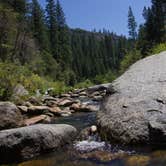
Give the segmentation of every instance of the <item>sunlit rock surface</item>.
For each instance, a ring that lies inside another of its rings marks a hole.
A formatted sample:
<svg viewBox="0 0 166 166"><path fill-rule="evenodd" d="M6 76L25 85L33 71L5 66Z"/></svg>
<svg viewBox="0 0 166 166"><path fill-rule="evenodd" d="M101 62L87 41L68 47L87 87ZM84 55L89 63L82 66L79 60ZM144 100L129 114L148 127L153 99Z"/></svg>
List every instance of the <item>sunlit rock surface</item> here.
<svg viewBox="0 0 166 166"><path fill-rule="evenodd" d="M130 67L123 75L113 82L111 86L114 90L113 94L108 96L102 104L100 113L98 111L98 124L100 127L101 135L105 138L123 143L129 144L148 143L165 145L166 139L166 121L161 117L166 117L166 52L162 52L162 53L148 57L139 61Z"/></svg>

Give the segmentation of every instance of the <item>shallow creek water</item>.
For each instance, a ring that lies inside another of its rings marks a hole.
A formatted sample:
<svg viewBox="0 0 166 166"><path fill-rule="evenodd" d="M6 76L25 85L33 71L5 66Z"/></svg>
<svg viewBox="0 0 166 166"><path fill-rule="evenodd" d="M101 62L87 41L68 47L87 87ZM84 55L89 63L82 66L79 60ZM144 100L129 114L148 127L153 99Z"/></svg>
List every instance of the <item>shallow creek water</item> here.
<svg viewBox="0 0 166 166"><path fill-rule="evenodd" d="M109 144L105 142L96 142L95 140L89 141L85 140L82 142L76 142L72 145L65 147L58 151L43 155L35 158L31 160L16 164L6 165L9 166L166 166L166 151L156 150L149 148L141 147L137 148L129 147L125 147L121 145L117 145ZM56 119L53 123L58 124L69 124L74 126L80 131L85 128L92 125L96 123L96 113L77 113L72 116L60 118ZM81 149L88 148L93 148L85 152Z"/></svg>

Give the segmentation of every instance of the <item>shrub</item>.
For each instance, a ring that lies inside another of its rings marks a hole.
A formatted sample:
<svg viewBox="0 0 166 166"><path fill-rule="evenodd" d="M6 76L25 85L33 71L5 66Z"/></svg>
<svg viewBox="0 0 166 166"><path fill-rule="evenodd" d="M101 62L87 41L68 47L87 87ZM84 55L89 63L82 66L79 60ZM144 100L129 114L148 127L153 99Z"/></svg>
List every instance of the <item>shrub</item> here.
<svg viewBox="0 0 166 166"><path fill-rule="evenodd" d="M94 84L88 79L75 85L75 88L79 88L78 89L82 88L86 88L92 86Z"/></svg>
<svg viewBox="0 0 166 166"><path fill-rule="evenodd" d="M121 61L120 66L120 73L122 73L130 66L134 63L142 58L142 56L140 52L141 51L135 50L128 52L125 56L123 60Z"/></svg>
<svg viewBox="0 0 166 166"><path fill-rule="evenodd" d="M21 83L24 78L24 74L25 75L28 77L30 74L30 73L27 69L23 67L19 67L16 65L14 65L10 63L0 63L0 98L1 100L5 100L9 99L9 98L12 94L12 93L14 86L15 86L19 83Z"/></svg>
<svg viewBox="0 0 166 166"><path fill-rule="evenodd" d="M107 82L111 82L113 81L117 78L117 74L114 72L110 70L105 76L106 83Z"/></svg>
<svg viewBox="0 0 166 166"><path fill-rule="evenodd" d="M49 82L48 84L50 89L51 88L52 89L50 93L49 94L53 96L59 95L59 94L67 92L73 89L74 88L66 86L64 82L56 81L58 82Z"/></svg>
<svg viewBox="0 0 166 166"><path fill-rule="evenodd" d="M36 93L36 90L39 89L43 92L45 92L47 89L52 87L54 90L54 95L57 94L59 94L67 91L71 89L71 87L66 87L64 82L58 82L60 81L54 82L51 80L43 78L38 75L33 73L30 71L25 67L16 65L9 63L0 63L0 100L9 100L13 92L13 88L18 84L21 84L32 94Z"/></svg>
<svg viewBox="0 0 166 166"><path fill-rule="evenodd" d="M152 52L153 54L157 54L163 51L166 51L166 43L163 43L159 44L157 46L153 47Z"/></svg>

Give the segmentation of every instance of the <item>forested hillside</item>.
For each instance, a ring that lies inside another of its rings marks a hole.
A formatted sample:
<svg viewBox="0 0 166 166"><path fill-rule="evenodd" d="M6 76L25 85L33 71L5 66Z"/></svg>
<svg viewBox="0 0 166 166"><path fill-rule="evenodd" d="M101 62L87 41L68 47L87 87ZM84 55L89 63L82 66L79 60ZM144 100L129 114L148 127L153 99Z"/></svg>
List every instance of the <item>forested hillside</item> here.
<svg viewBox="0 0 166 166"><path fill-rule="evenodd" d="M72 68L75 72L78 77L79 80L87 78L93 79L94 78L98 75L103 75L110 71L115 72L119 69L119 64L122 59L129 48L129 42L126 38L125 36L118 36L115 34L105 30L102 31L104 32L89 32L77 29L78 30L73 30L71 31L72 35L71 35L72 57L73 59L72 64Z"/></svg>
<svg viewBox="0 0 166 166"><path fill-rule="evenodd" d="M131 64L137 60L149 54L156 45L160 44L160 49L165 49L165 44L163 44L166 40L166 24L165 20L166 16L166 3L162 0L152 0L152 7L144 8L143 15L146 23L140 26L138 34L136 29L137 25L131 8L129 8L129 38L117 35L104 29L98 32L94 30L90 32L79 29L72 29L68 27L63 9L59 1L47 0L45 9L42 9L38 0L34 0L30 1L26 0L0 0L0 83L0 95L2 99L10 98L11 90L16 84L20 83L24 85L30 92L34 93L38 88L43 90L49 87L55 87L57 94L67 86L83 85L78 83L85 81L86 84L108 82L112 81L118 74L122 72Z"/></svg>

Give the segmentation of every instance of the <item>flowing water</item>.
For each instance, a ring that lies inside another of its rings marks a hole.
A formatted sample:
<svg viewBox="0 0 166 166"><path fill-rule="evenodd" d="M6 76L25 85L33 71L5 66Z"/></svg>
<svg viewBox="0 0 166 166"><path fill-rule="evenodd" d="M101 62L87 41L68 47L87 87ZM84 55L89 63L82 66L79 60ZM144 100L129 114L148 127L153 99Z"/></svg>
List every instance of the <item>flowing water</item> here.
<svg viewBox="0 0 166 166"><path fill-rule="evenodd" d="M87 140L80 141L75 141L74 144L63 148L55 152L40 156L31 160L16 164L6 165L9 166L166 166L166 151L156 150L144 147L139 148L127 147L120 145L109 144L101 141L97 141L92 139L91 141ZM74 116L60 118L56 119L53 123L59 124L69 124L74 126L80 131L85 128L89 126L94 125L96 121L96 113L79 113L72 115Z"/></svg>

